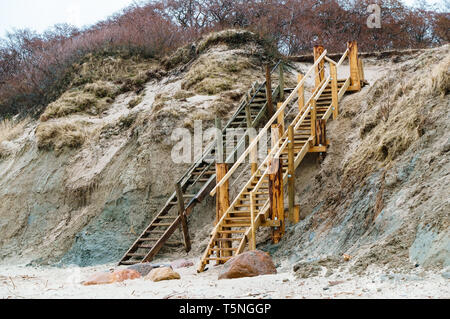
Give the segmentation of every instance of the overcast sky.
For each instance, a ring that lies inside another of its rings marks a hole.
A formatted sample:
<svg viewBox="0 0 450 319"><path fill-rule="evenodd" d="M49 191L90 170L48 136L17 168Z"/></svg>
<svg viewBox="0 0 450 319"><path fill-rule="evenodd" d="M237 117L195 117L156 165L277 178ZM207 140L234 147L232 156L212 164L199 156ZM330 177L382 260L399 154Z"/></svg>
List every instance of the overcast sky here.
<svg viewBox="0 0 450 319"><path fill-rule="evenodd" d="M80 27L94 24L133 3L133 0L0 0L0 36L3 37L6 33L14 28L28 28L40 32L45 30L55 24L60 23L68 23Z"/></svg>
<svg viewBox="0 0 450 319"><path fill-rule="evenodd" d="M80 27L94 24L133 3L133 0L0 0L0 37L4 37L7 31L11 31L14 27L19 29L28 28L40 32L42 32L53 25L59 23L68 23ZM445 0L427 0L431 3L444 3ZM412 4L416 0L402 0L408 4Z"/></svg>

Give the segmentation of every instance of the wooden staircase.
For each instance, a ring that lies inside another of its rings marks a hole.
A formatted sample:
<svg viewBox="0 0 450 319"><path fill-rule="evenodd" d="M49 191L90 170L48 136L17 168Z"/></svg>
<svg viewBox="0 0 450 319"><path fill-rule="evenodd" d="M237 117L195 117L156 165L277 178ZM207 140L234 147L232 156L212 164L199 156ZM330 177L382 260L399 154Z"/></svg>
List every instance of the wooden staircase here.
<svg viewBox="0 0 450 319"><path fill-rule="evenodd" d="M190 243L186 219L192 212L195 206L202 201L205 197L214 187L216 183L215 166L215 158L216 146L214 142L204 153L201 159L187 170L183 177L179 180L176 186L177 190L171 195L164 206L119 262L119 265L131 265L151 261L165 245L185 245L186 251L190 251ZM268 106L266 95L265 82L260 85L256 82L241 101L240 105L223 130L224 136L227 129L233 129L255 127L265 118ZM279 100L281 90L284 90L286 96L290 95L294 89L285 88L281 82L271 93L275 101ZM245 141L245 136L235 145L227 145L224 141L224 147L228 150L232 148L231 157L234 157L238 149ZM183 238L176 240L168 241L179 228ZM283 65L279 63L273 68L271 74Z"/></svg>
<svg viewBox="0 0 450 319"><path fill-rule="evenodd" d="M326 57L327 51L323 51L306 75L299 78L299 83L258 136L246 151L214 189L210 195L215 195L217 189L223 185L244 162L247 157L256 148L259 141L267 130L277 124L278 129L283 128L279 140L271 140L272 148L267 157L252 174L213 230L210 241L199 265L198 272L202 272L210 262L224 263L233 257L244 252L248 243L250 251L256 249L256 232L259 227L271 227L278 230L282 225L283 220L271 219L272 215L269 180L273 171L274 159L281 159L282 184L285 184L300 164L308 152L325 152L328 142L318 141L317 126L320 120L326 122L332 115L335 119L338 114L338 103L345 93L353 90L351 85L356 86L352 78L337 80L337 69L352 52L350 46L338 63ZM305 99L304 86L306 77L315 74L321 76L311 96L307 102L299 102L298 114L291 123L285 123L284 113L293 102ZM330 62L330 74L325 78L324 65L325 61ZM361 75L358 85L364 85L365 81ZM293 171L289 174L289 164L293 165ZM298 94L298 100L294 99Z"/></svg>

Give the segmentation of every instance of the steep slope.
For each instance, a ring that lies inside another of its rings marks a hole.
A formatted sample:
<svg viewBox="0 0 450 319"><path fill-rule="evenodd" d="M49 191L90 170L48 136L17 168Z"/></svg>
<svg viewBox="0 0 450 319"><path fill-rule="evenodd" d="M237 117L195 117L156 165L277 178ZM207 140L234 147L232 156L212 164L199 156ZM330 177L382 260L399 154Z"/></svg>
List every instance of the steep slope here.
<svg viewBox="0 0 450 319"><path fill-rule="evenodd" d="M48 106L39 121L29 121L21 133L0 141L0 258L6 262L33 260L38 263L50 263L75 264L83 266L118 261L165 201L188 164L173 164L171 153L175 141L170 140L174 128L193 128L194 120L203 120L203 129L213 126L216 114L226 119L232 115L242 96L254 81L263 79L262 61L270 55L253 34L242 31L225 31L199 40L194 56L186 61L177 61L177 53L163 62L167 65L173 63L166 71L154 61L142 61L138 59L109 56L103 57L90 56L78 69L72 88ZM192 229L199 229L210 224L214 216L213 209L204 210L200 207L190 221ZM207 237L207 232L192 231L194 248ZM212 206L212 199L204 204Z"/></svg>
<svg viewBox="0 0 450 319"><path fill-rule="evenodd" d="M297 225L290 227L284 240L278 246L262 245L280 259L288 259L300 277L316 276L327 268L329 273L340 269L360 273L370 269L371 265L385 265L392 268L410 269L416 267L448 267L450 263L449 245L450 241L449 223L450 201L450 165L449 161L450 139L449 130L450 46L428 50L413 57L397 57L390 61L366 60L367 69L383 65L385 70L377 75L378 79L360 92L347 97L342 102L342 112L338 120L327 126L331 147L324 161L318 164L313 157L297 170L297 199L301 205L304 220ZM349 255L350 261L344 262L343 254Z"/></svg>

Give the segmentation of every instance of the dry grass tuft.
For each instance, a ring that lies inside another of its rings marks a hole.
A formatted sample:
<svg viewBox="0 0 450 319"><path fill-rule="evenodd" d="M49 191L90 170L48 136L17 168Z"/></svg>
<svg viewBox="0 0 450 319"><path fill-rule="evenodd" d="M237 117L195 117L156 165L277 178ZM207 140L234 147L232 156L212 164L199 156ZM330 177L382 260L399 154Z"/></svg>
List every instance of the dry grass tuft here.
<svg viewBox="0 0 450 319"><path fill-rule="evenodd" d="M19 121L17 121L6 119L0 122L0 144L5 141L11 141L15 139L21 135L24 131L25 126L31 121L27 118L26 119Z"/></svg>
<svg viewBox="0 0 450 319"><path fill-rule="evenodd" d="M77 113L84 113L92 115L98 115L104 111L114 101L109 97L105 97L101 99L97 98L94 94L83 90L75 89L65 93L56 101L48 105L45 111L41 116L41 121L45 122L51 119L63 117Z"/></svg>
<svg viewBox="0 0 450 319"><path fill-rule="evenodd" d="M125 58L113 56L105 57L101 55L88 54L85 58L83 62L76 67L76 76L72 83L72 87L76 87L91 83L95 83L100 81L111 82L120 85L129 80L138 82L138 80L145 76L148 70L156 69L157 65L154 61L145 59L138 56L134 56L130 58Z"/></svg>
<svg viewBox="0 0 450 319"><path fill-rule="evenodd" d="M40 149L54 150L56 154L60 154L65 148L74 149L82 146L85 142L88 135L87 124L84 122L75 122L71 123L67 122L49 122L47 123L42 123L37 127L36 132L37 144Z"/></svg>
<svg viewBox="0 0 450 319"><path fill-rule="evenodd" d="M258 45L262 47L267 45L264 41L255 34L249 31L245 30L229 29L231 30L226 30L209 34L204 38L200 40L197 46L197 53L201 53L205 51L212 46L219 44L226 44L230 48L234 48L253 43Z"/></svg>
<svg viewBox="0 0 450 319"><path fill-rule="evenodd" d="M6 119L0 122L0 159L5 158L11 155L11 150L2 142L8 142L12 141L16 139L23 134L25 127L29 124L30 120L28 118L18 121Z"/></svg>
<svg viewBox="0 0 450 319"><path fill-rule="evenodd" d="M431 73L429 85L429 89L430 93L437 95L441 95L442 97L448 94L450 90L450 54L445 59L434 68Z"/></svg>
<svg viewBox="0 0 450 319"><path fill-rule="evenodd" d="M231 90L239 83L246 79L245 71L250 71L256 69L255 64L251 62L250 58L238 55L227 56L213 55L207 54L200 57L191 68L185 77L182 83L182 90L191 90L199 94L215 95L222 92Z"/></svg>
<svg viewBox="0 0 450 319"><path fill-rule="evenodd" d="M251 50L251 54L257 56L261 57L265 54L273 55L277 52L276 48L271 46L268 42L266 42L250 31L231 29L218 32L211 33L197 41L197 43L189 44L175 51L171 56L166 57L161 61L166 70L172 69L178 66L186 64L198 56L206 52L210 48L216 45L225 45L230 49L240 48L247 45Z"/></svg>
<svg viewBox="0 0 450 319"><path fill-rule="evenodd" d="M161 93L155 96L155 100L153 106L153 113L157 113L166 106L166 102L171 100L171 98L165 94Z"/></svg>
<svg viewBox="0 0 450 319"><path fill-rule="evenodd" d="M98 82L86 84L85 89L86 92L92 93L98 98L103 98L108 97L113 99L118 95L120 91L120 87L111 82L100 81L96 81Z"/></svg>

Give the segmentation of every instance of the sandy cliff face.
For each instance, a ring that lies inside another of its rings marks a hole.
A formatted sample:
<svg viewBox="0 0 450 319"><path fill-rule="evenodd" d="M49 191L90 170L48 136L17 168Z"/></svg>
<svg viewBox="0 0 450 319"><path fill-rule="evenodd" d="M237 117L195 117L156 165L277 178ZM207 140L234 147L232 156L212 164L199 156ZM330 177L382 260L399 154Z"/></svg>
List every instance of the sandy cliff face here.
<svg viewBox="0 0 450 319"><path fill-rule="evenodd" d="M173 185L188 166L172 163L171 150L175 142L170 140L172 129L179 127L192 129L195 120L204 120L204 129L213 125L216 114L225 118L231 116L244 93L255 80L263 81L262 62L265 55L264 48L254 41L231 46L214 38L196 46L202 52L186 59L182 50L164 62L176 71L160 74L145 84L142 91L121 93L99 111L81 111L27 123L23 134L11 141L1 143L0 154L0 259L4 262L25 262L75 264L82 266L116 262L173 192ZM262 232L259 248L271 251L277 260L288 259L302 275L318 272L323 264L332 268L346 267L358 272L363 271L373 263L401 267L449 265L449 114L449 46L389 60L366 60L366 76L372 84L363 91L343 98L340 119L327 124L331 147L324 161L320 164L311 154L297 170L297 198L305 219L297 225L288 227L287 235L279 245L271 246ZM189 222L194 244L192 257L198 256L208 241L214 215L214 200L210 197L205 203L197 207ZM42 125L62 127L68 142L59 148L39 147L42 136L53 139L55 135L36 134ZM162 253L182 254L183 248L165 249ZM340 258L344 253L354 256L350 262L344 264ZM308 70L309 64L297 64L297 70ZM57 111L47 114L58 114L60 103L53 104ZM68 124L77 125L75 133Z"/></svg>

